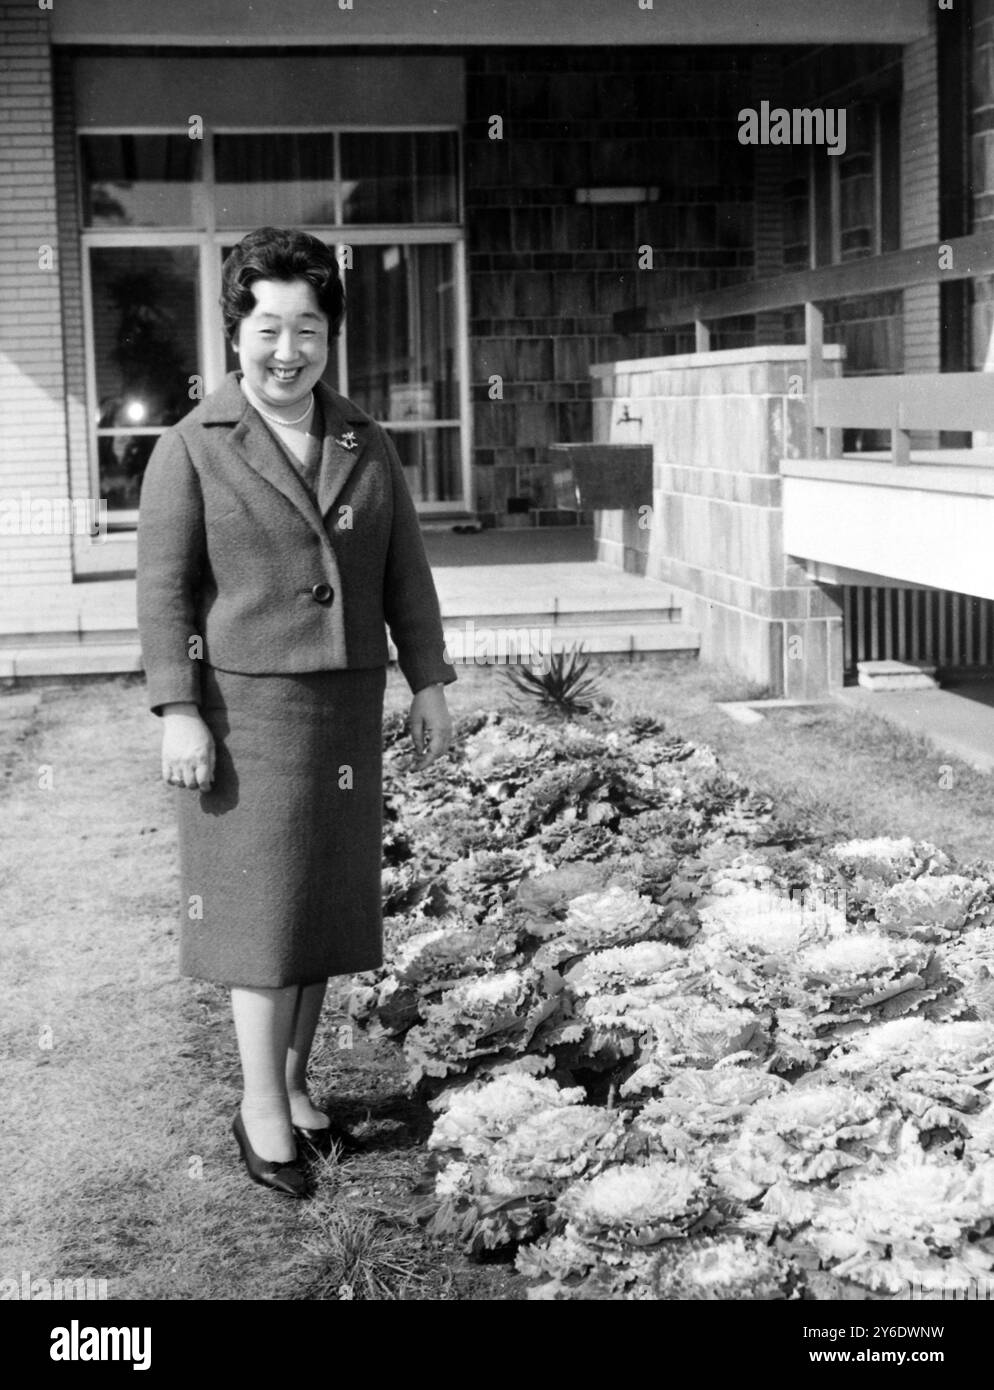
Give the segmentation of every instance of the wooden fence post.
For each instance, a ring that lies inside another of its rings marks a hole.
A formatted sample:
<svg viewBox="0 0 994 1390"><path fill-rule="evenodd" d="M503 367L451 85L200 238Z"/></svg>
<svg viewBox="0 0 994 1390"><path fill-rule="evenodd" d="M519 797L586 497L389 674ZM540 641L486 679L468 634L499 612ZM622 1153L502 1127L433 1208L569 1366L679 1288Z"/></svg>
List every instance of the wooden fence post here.
<svg viewBox="0 0 994 1390"><path fill-rule="evenodd" d="M808 300L804 306L805 339L807 363L806 395L808 402L808 427L807 450L809 457L826 457L829 451L829 432L816 427L814 421L814 384L824 373L824 314L819 304Z"/></svg>

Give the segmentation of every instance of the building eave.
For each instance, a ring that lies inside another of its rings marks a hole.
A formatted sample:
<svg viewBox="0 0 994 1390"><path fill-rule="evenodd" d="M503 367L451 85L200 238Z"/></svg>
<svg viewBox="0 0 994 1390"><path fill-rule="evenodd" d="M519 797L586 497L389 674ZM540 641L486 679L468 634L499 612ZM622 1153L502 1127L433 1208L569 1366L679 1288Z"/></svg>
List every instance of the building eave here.
<svg viewBox="0 0 994 1390"><path fill-rule="evenodd" d="M667 0L645 0L646 5L605 5L602 0L571 0L565 15L562 0L492 0L486 5L462 3L458 0L350 0L351 8L341 8L346 0L296 0L293 5L276 6L244 0L218 0L206 7L201 0L127 0L74 0L71 5L56 4L50 14L52 42L67 45L140 45L257 47L261 45L330 46L617 45L641 43L689 46L722 45L909 43L927 34L930 10L927 0L888 0L888 4L869 4L862 0L748 0L695 0L694 5L676 5Z"/></svg>

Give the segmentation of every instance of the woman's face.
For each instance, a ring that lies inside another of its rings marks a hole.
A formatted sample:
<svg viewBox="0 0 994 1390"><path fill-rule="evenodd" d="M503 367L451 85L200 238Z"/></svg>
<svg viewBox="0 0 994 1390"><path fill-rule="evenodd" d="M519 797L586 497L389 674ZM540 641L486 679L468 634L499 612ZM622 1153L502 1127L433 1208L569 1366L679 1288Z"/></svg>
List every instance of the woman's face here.
<svg viewBox="0 0 994 1390"><path fill-rule="evenodd" d="M328 355L328 320L319 307L313 287L305 280L284 281L260 279L250 286L256 300L252 312L239 322L233 341L247 383L263 401L275 407L291 407L304 401L324 371Z"/></svg>

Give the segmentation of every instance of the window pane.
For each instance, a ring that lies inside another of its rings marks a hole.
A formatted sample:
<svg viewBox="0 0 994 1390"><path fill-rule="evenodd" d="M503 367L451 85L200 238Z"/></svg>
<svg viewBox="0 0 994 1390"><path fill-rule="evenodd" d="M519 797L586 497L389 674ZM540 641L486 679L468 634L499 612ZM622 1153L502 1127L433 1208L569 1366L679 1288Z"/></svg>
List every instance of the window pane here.
<svg viewBox="0 0 994 1390"><path fill-rule="evenodd" d="M191 248L93 248L90 252L94 339L92 344L97 390L97 426L100 431L168 426L181 418L197 403L190 395L190 377L199 372L197 344L198 303L196 251ZM112 508L135 506L137 489L154 437L125 435L100 439L101 495L107 497Z"/></svg>
<svg viewBox="0 0 994 1390"><path fill-rule="evenodd" d="M349 395L371 414L382 421L422 421L460 417L453 246L397 244L353 247L353 265L346 278L347 306L345 327L348 349Z"/></svg>
<svg viewBox="0 0 994 1390"><path fill-rule="evenodd" d="M235 227L326 225L336 222L334 191L334 137L330 134L223 135L215 138L216 198L218 226Z"/></svg>
<svg viewBox="0 0 994 1390"><path fill-rule="evenodd" d="M882 104L879 111L880 133L880 181L879 199L881 218L881 253L900 249L901 187L900 131L901 121L900 101L892 100Z"/></svg>
<svg viewBox="0 0 994 1390"><path fill-rule="evenodd" d="M873 143L873 111L864 103L858 103L848 108L845 154L838 156L841 260L845 261L872 255L875 249L875 186Z"/></svg>
<svg viewBox="0 0 994 1390"><path fill-rule="evenodd" d="M194 183L200 176L200 143L181 135L107 135L81 137L81 161L85 225L92 227L148 226L188 227L194 225Z"/></svg>
<svg viewBox="0 0 994 1390"><path fill-rule="evenodd" d="M460 458L460 431L456 428L432 428L423 430L390 432L402 463L409 488L415 501L462 501Z"/></svg>
<svg viewBox="0 0 994 1390"><path fill-rule="evenodd" d="M346 223L397 223L452 222L458 220L457 139L454 132L424 133L346 133L341 136L344 219Z"/></svg>
<svg viewBox="0 0 994 1390"><path fill-rule="evenodd" d="M795 269L807 267L810 263L809 184L808 147L797 146L785 152L785 177L782 186L783 230L783 264L785 269Z"/></svg>
<svg viewBox="0 0 994 1390"><path fill-rule="evenodd" d="M98 439L100 496L107 500L109 512L138 508L141 482L149 458L159 435L121 435L105 436Z"/></svg>

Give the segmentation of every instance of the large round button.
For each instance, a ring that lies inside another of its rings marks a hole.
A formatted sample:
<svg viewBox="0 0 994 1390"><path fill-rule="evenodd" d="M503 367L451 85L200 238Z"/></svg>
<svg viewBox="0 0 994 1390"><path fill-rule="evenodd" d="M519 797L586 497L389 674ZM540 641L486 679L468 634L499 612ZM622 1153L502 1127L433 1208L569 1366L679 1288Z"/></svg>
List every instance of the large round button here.
<svg viewBox="0 0 994 1390"><path fill-rule="evenodd" d="M333 593L331 586L326 583L322 582L314 585L311 591L312 598L317 602L322 604L327 603L331 600Z"/></svg>

